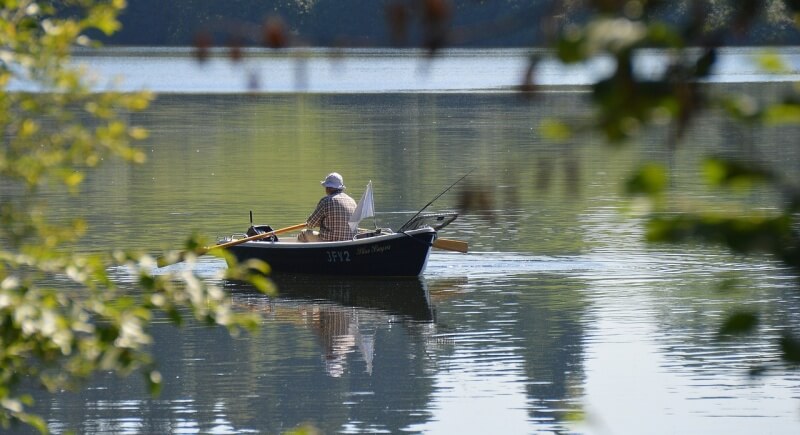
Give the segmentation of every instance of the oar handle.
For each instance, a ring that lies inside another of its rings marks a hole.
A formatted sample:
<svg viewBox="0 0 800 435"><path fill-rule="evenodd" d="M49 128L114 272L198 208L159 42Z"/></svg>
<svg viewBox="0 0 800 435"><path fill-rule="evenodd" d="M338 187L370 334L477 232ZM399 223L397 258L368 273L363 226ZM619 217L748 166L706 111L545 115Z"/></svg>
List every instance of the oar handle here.
<svg viewBox="0 0 800 435"><path fill-rule="evenodd" d="M224 243L192 251L195 255L200 256L205 254L214 249L225 248L238 245L250 241L257 240L275 235L284 233L303 228L307 226L306 222L288 227L283 228L265 233L258 234L248 237L242 239L234 240ZM163 256L156 259L156 263L160 268L171 264ZM188 252L185 252L177 256L177 260L172 259L172 262L182 262Z"/></svg>
<svg viewBox="0 0 800 435"><path fill-rule="evenodd" d="M244 238L235 240L205 248L205 252L215 249L227 248L251 241L258 240L272 236L304 228L308 225L306 223L302 223L296 225L258 234Z"/></svg>

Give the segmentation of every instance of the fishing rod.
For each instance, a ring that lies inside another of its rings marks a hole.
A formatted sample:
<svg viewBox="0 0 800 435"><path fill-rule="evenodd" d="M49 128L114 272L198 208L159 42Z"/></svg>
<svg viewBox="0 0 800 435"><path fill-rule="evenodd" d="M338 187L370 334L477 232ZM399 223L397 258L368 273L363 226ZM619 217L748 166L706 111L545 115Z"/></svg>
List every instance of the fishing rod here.
<svg viewBox="0 0 800 435"><path fill-rule="evenodd" d="M422 208L413 216L401 226L398 232L403 232L406 228L407 225L411 222L417 217L427 208L440 197L446 193L465 178L473 172L477 168L473 168L443 191L436 196Z"/></svg>

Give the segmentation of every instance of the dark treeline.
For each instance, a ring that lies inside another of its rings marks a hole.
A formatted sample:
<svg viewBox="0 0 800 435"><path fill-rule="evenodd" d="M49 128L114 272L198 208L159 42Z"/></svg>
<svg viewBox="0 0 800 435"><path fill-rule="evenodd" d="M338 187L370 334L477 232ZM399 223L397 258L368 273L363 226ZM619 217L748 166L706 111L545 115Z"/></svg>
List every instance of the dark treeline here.
<svg viewBox="0 0 800 435"><path fill-rule="evenodd" d="M546 45L552 30L573 22L580 22L587 14L584 2L540 0L305 0L189 0L164 2L160 0L133 0L121 17L124 29L104 41L109 45L184 46L195 44L200 34L216 45L234 44L248 46L263 44L265 21L278 16L288 45L329 46L364 46L369 47L441 45L461 47L524 47ZM747 34L723 41L726 45L757 45L800 44L800 35L791 24L789 16L767 16L766 12ZM687 19L689 9L684 0L666 2L659 18L674 23ZM716 26L725 26L724 14L714 13L711 17L722 17Z"/></svg>

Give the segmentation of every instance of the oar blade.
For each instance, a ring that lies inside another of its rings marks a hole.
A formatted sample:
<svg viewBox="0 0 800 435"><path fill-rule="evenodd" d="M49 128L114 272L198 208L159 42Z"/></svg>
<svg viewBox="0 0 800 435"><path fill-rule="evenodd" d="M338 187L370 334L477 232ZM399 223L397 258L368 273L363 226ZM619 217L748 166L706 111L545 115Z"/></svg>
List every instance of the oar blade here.
<svg viewBox="0 0 800 435"><path fill-rule="evenodd" d="M464 253L468 253L468 243L466 242L450 239L438 238L433 241L432 246L439 249L454 251Z"/></svg>

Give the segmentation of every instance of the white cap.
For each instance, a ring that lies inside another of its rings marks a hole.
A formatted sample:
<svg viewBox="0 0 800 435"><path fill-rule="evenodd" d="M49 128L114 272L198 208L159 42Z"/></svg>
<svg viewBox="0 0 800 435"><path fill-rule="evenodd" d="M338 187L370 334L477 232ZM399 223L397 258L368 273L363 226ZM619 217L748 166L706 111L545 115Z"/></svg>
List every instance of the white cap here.
<svg viewBox="0 0 800 435"><path fill-rule="evenodd" d="M345 185L344 185L342 176L334 171L328 175L321 183L323 186L335 189L345 189Z"/></svg>

